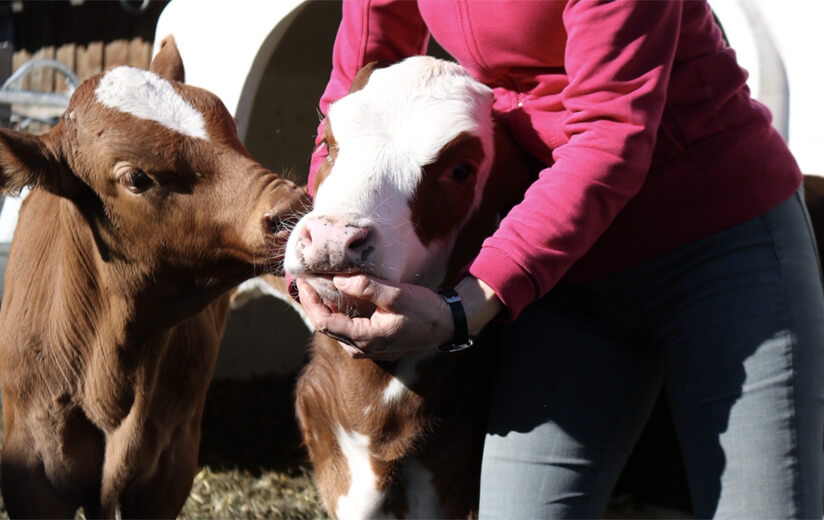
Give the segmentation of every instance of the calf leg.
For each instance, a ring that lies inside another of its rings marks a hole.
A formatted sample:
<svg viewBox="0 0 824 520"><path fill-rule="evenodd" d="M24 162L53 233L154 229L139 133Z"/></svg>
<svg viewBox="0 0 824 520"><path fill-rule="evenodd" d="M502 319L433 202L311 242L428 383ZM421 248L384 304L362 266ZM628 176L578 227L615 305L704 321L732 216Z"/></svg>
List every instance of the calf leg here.
<svg viewBox="0 0 824 520"><path fill-rule="evenodd" d="M18 428L7 429L2 450L2 463L0 467L2 474L0 481L4 503L10 518L73 518L79 505L72 497L60 493L52 484L47 475L43 464L37 454L32 437Z"/></svg>
<svg viewBox="0 0 824 520"><path fill-rule="evenodd" d="M126 489L121 498L121 506L123 518L175 518L182 508L190 492L193 480L197 471L197 459L200 435L199 422L195 425L179 430L167 448L160 455L155 472L152 476L133 485Z"/></svg>
<svg viewBox="0 0 824 520"><path fill-rule="evenodd" d="M39 423L34 426L16 420L15 407L11 398L7 397L4 403L4 414L6 422L6 432L2 452L2 478L0 482L6 507L12 518L73 518L78 506L98 503L103 440L101 432L87 420L84 414L79 408L67 408L46 423Z"/></svg>
<svg viewBox="0 0 824 520"><path fill-rule="evenodd" d="M136 419L138 415L134 408L121 427L109 436L106 449L106 460L104 465L101 501L101 515L113 519L118 513L124 518L173 518L177 516L187 497L197 468L197 457L200 433L200 413L196 414L196 419L180 426L167 441L145 421Z"/></svg>

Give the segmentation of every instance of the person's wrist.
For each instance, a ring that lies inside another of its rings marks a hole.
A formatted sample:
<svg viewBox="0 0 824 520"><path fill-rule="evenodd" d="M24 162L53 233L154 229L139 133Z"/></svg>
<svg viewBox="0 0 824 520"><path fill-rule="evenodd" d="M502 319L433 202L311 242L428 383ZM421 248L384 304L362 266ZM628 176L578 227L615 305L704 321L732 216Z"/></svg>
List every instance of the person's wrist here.
<svg viewBox="0 0 824 520"><path fill-rule="evenodd" d="M465 276L454 288L460 296L467 322L469 336L476 336L503 309L503 304L492 288L481 280L472 276Z"/></svg>
<svg viewBox="0 0 824 520"><path fill-rule="evenodd" d="M460 295L454 289L448 288L438 289L438 293L444 303L448 306L450 315L452 319L452 335L450 340L439 344L438 349L443 352L453 352L465 349L471 347L474 343L474 338L469 334L466 316Z"/></svg>

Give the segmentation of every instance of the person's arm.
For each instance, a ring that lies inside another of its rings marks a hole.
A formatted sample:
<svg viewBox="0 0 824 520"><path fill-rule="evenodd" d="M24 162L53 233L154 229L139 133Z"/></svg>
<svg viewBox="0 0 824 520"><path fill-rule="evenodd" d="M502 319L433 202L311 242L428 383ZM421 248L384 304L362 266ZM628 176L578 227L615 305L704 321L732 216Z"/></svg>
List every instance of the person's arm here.
<svg viewBox="0 0 824 520"><path fill-rule="evenodd" d="M679 34L682 5L680 1L623 1L571 0L564 11L564 22L568 35L564 63L570 82L562 94L562 100L570 115L562 127L569 141L554 150L554 164L540 173L538 180L528 189L522 202L504 218L497 232L487 240L469 271L493 288L506 306L505 318L514 319L526 305L547 293L608 227L627 202L638 192L646 178L664 105Z"/></svg>
<svg viewBox="0 0 824 520"><path fill-rule="evenodd" d="M471 332L476 332L501 310L504 318L513 319L528 304L548 292L576 260L586 252L643 184L648 170L663 109L680 27L681 1L601 2L594 0L570 0L563 19L568 33L565 63L570 82L563 94L563 102L571 114L562 127L570 140L554 151L554 165L542 172L520 203L504 218L498 231L486 240L467 277L458 285L459 292L464 298ZM326 312L309 302L307 310L320 330L353 339L352 355L392 359L413 351L435 346L451 339L453 332L449 310L436 293L410 284L394 284L358 274L356 283L338 286L342 292L378 303L379 310L370 318L350 319L343 315Z"/></svg>
<svg viewBox="0 0 824 520"><path fill-rule="evenodd" d="M416 2L404 0L347 0L342 3L342 17L334 44L330 78L319 103L321 114L326 117L329 105L347 94L358 71L367 64L374 61L383 64L392 64L412 55L425 54L429 40L429 33L418 11ZM312 189L314 175L329 152L321 144L323 135L322 122L319 127L311 160L308 186Z"/></svg>

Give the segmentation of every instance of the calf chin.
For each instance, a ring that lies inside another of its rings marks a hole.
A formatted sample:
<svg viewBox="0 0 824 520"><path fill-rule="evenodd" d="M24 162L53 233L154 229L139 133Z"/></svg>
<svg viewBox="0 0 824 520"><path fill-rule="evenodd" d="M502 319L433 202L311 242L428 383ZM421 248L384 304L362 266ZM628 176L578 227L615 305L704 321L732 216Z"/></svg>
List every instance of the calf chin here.
<svg viewBox="0 0 824 520"><path fill-rule="evenodd" d="M332 281L331 276L306 275L302 278L313 287L324 304L333 312L338 312L346 315L350 317L370 317L377 308L372 302L346 295L337 290Z"/></svg>

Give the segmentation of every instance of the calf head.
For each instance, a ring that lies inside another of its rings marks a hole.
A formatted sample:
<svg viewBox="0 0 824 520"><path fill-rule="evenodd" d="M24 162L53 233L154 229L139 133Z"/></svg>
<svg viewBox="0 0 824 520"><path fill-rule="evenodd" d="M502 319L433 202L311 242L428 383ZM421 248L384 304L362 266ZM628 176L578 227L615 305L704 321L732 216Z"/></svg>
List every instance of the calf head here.
<svg viewBox="0 0 824 520"><path fill-rule="evenodd" d="M193 304L183 314L195 313L213 297L240 281L279 264L286 232L282 222L302 207L303 191L254 162L237 137L235 121L218 98L205 90L183 84L183 66L173 40L169 36L148 71L123 66L102 73L80 84L60 122L47 134L35 136L0 128L0 189L6 193L30 186L53 193L65 207L59 217L78 221L94 241L93 261L106 266L109 276L139 291L142 286L152 287L148 300L157 307L166 295L191 293Z"/></svg>
<svg viewBox="0 0 824 520"><path fill-rule="evenodd" d="M330 282L330 273L365 273L388 279L436 288L469 259L473 251L464 251L463 259L455 255L455 244L466 238L471 218L488 218L483 233L490 233L497 211L479 210L494 193L492 175L497 135L492 119L493 91L476 81L457 64L420 55L383 69L364 68L357 77L352 92L329 107L321 146L328 147L328 158L316 174L314 208L299 221L288 240L285 262L287 273L305 278L331 307L352 309L351 302L343 301ZM472 238L476 251L484 234Z"/></svg>

